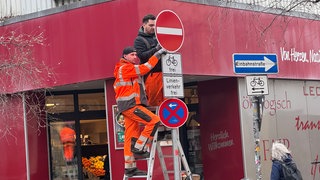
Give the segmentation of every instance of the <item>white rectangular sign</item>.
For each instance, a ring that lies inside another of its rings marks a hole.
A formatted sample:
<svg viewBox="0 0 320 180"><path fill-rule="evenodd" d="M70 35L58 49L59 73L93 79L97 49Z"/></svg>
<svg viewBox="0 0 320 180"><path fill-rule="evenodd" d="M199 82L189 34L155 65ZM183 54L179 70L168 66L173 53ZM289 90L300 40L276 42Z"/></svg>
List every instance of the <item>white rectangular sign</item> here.
<svg viewBox="0 0 320 180"><path fill-rule="evenodd" d="M168 76L164 74L163 77L163 81L164 97L182 97L180 98L184 97L184 93L183 78L182 76Z"/></svg>
<svg viewBox="0 0 320 180"><path fill-rule="evenodd" d="M165 74L174 74L181 75L182 73L181 56L181 54L171 54L169 53L167 54L161 58L162 64L162 72Z"/></svg>
<svg viewBox="0 0 320 180"><path fill-rule="evenodd" d="M250 76L247 76L245 77L246 81L247 92L248 96L254 96L265 95L269 94L268 85L268 80L267 75L254 75Z"/></svg>

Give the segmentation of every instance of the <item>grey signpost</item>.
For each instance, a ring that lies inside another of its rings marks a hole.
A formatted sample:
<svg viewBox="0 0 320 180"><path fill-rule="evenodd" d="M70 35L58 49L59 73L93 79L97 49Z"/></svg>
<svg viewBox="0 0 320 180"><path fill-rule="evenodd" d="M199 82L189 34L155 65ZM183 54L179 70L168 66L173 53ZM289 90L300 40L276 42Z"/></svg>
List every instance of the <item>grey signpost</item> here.
<svg viewBox="0 0 320 180"><path fill-rule="evenodd" d="M250 75L245 77L246 80L247 94L252 97L251 100L253 107L253 132L255 147L254 151L256 170L256 176L257 180L261 180L262 178L261 168L260 141L260 133L262 122L262 118L264 105L265 95L269 94L268 85L268 79L266 74L274 74L278 73L278 65L277 58L276 54L257 54L255 53L251 54L247 54L241 53L239 54L233 54L233 62L234 72L237 74L241 74ZM243 179L247 179L246 177Z"/></svg>

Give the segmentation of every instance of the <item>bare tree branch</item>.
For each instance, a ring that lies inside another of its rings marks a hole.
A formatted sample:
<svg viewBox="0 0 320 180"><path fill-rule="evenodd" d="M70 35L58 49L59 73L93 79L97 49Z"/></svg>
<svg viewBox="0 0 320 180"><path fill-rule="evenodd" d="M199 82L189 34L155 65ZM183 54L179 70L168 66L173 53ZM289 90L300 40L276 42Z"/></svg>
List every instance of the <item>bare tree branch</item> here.
<svg viewBox="0 0 320 180"><path fill-rule="evenodd" d="M55 77L53 69L49 67L42 61L36 60L34 54L36 47L42 46L46 47L44 33L35 31L29 34L19 33L16 31L11 31L0 36L0 113L1 117L0 126L0 140L5 139L8 143L13 141L18 144L17 130L23 128L25 124L21 124L21 117L27 116L28 128L34 129L36 132L41 133L41 128L46 127L47 126L46 119L46 112L44 104L46 89L32 90L38 87L45 87L45 83L47 80L51 80L55 81ZM26 93L25 89L32 89ZM23 105L24 103L25 111L23 111L22 103Z"/></svg>

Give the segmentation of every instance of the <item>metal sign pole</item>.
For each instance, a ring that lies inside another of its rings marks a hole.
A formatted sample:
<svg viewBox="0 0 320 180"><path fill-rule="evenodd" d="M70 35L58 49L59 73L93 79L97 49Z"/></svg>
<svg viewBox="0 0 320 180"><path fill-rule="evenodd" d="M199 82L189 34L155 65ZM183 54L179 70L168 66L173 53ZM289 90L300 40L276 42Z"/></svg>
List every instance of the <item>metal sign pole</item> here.
<svg viewBox="0 0 320 180"><path fill-rule="evenodd" d="M260 133L259 135L261 128L262 118L264 102L264 95L260 96L254 96L252 97L253 111L253 129L255 144L255 156L256 174L257 180L261 180L262 179L261 166L260 144Z"/></svg>
<svg viewBox="0 0 320 180"><path fill-rule="evenodd" d="M174 173L175 171L174 175L175 179L181 179L181 175L180 171L181 173L180 159L178 149L177 142L178 144L177 138L179 138L178 134L177 129L172 129L172 141L173 145L172 148L173 148L172 150L174 162Z"/></svg>

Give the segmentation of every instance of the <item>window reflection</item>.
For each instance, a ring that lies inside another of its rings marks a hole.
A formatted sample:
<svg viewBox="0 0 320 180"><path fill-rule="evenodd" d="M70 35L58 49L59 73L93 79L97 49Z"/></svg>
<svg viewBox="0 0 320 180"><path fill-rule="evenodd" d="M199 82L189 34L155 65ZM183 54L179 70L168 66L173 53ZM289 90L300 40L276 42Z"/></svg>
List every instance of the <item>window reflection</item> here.
<svg viewBox="0 0 320 180"><path fill-rule="evenodd" d="M81 144L84 145L106 144L107 144L107 137L106 120L104 119L95 119L93 120L80 120L80 130Z"/></svg>
<svg viewBox="0 0 320 180"><path fill-rule="evenodd" d="M59 113L70 112L74 112L74 102L73 95L71 94L67 95L61 95L47 96L46 101L46 109L48 113Z"/></svg>
<svg viewBox="0 0 320 180"><path fill-rule="evenodd" d="M78 179L78 168L77 164L76 151L75 152L76 146L75 139L76 137L74 129L74 121L69 122L50 122L51 150L52 169L53 179L55 180L66 179L70 180L74 180Z"/></svg>
<svg viewBox="0 0 320 180"><path fill-rule="evenodd" d="M78 95L79 101L79 111L82 112L89 111L104 110L105 108L105 100L104 93L90 93L88 94L80 94Z"/></svg>

